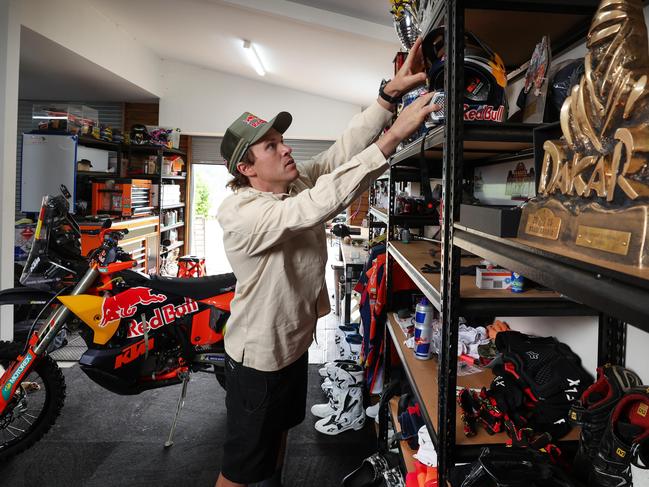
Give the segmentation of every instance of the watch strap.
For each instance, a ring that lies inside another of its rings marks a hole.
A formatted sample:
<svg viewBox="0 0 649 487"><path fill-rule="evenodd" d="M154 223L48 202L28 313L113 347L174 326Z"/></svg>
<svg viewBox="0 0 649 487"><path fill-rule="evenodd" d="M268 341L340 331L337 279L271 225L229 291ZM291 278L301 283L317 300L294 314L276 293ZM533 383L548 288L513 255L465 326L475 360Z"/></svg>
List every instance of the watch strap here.
<svg viewBox="0 0 649 487"><path fill-rule="evenodd" d="M379 89L379 95L382 99L391 104L397 104L401 102L402 97L400 96L391 96L386 93L385 94L384 87L388 84L389 80L382 82Z"/></svg>

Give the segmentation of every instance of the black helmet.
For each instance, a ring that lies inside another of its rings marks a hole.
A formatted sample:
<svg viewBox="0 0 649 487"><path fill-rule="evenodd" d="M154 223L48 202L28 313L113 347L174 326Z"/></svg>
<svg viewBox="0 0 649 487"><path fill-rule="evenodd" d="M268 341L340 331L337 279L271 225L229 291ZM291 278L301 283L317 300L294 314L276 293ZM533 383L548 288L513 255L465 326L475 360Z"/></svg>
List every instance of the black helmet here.
<svg viewBox="0 0 649 487"><path fill-rule="evenodd" d="M464 66L465 89L464 94L464 121L471 121L483 120L497 122L504 122L507 117L507 101L505 90L507 84L506 71L500 56L494 52L475 35L467 31L465 35ZM429 90L434 91L444 91L444 68L445 54L443 50L444 27L440 27L431 31L423 41L423 52L429 66L428 71Z"/></svg>
<svg viewBox="0 0 649 487"><path fill-rule="evenodd" d="M140 124L135 124L131 127L130 138L130 142L133 144L148 144L150 139L149 133L144 125Z"/></svg>
<svg viewBox="0 0 649 487"><path fill-rule="evenodd" d="M584 62L584 58L565 61L556 66L552 73L547 101L548 107L544 121L549 122L559 121L561 108L565 100L570 94L573 87L579 83L581 78L585 71Z"/></svg>

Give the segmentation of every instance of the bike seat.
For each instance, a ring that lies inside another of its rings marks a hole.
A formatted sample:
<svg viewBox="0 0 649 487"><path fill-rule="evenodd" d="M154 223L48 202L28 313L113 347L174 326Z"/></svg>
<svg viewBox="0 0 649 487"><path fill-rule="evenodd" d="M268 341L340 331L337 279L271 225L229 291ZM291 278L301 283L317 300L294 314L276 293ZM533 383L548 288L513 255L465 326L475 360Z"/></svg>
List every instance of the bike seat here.
<svg viewBox="0 0 649 487"><path fill-rule="evenodd" d="M188 297L192 299L199 300L225 293L234 291L236 279L233 273L229 273L212 276L208 276L196 278L179 278L154 276L149 280L147 284L150 288L165 293Z"/></svg>

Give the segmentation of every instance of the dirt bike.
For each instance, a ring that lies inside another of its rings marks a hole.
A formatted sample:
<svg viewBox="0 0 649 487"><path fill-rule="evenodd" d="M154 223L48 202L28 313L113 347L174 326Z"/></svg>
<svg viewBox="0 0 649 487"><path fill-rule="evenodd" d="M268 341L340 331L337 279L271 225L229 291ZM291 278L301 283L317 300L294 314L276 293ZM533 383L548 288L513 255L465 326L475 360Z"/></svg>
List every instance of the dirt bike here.
<svg viewBox="0 0 649 487"><path fill-rule="evenodd" d="M224 386L224 368L223 329L230 314L230 302L234 294L235 279L233 274L188 279L151 277L132 270L135 262L118 244L129 231L111 228L110 220L106 220L100 229L87 231L99 236L100 245L85 257L80 250L81 229L69 211L67 190L62 187L63 195L44 197L35 232L33 245L20 279L24 287L0 291L0 303L40 309L23 341L0 342L0 461L28 449L50 429L62 409L66 392L65 380L61 370L49 353L55 338L64 329L76 328L88 347L78 362L84 373L96 383L114 393L126 395L138 394L149 389L183 384L166 446L171 446L178 417L183 404L191 371L213 372Z"/></svg>

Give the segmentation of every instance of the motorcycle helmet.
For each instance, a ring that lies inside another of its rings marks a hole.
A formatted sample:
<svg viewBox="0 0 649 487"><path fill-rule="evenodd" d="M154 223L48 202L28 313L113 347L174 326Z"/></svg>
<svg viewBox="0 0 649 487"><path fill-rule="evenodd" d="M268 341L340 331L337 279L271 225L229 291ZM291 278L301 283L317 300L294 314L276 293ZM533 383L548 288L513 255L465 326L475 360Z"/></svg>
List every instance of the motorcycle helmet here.
<svg viewBox="0 0 649 487"><path fill-rule="evenodd" d="M507 101L505 90L507 84L506 71L502 59L475 35L467 31L465 35L464 64L464 77L465 81L464 98L464 121L480 121L503 122L507 119ZM444 26L431 30L424 40L423 45L423 51L428 67L427 72L430 91L444 92L444 67L446 55L444 51Z"/></svg>
<svg viewBox="0 0 649 487"><path fill-rule="evenodd" d="M160 128L153 130L149 133L150 143L154 145L162 146L167 147L169 146L169 134L173 131L166 129Z"/></svg>
<svg viewBox="0 0 649 487"><path fill-rule="evenodd" d="M130 138L131 143L139 145L148 144L150 139L149 134L145 126L141 124L136 124L131 127Z"/></svg>
<svg viewBox="0 0 649 487"><path fill-rule="evenodd" d="M578 84L585 71L584 62L583 58L564 61L557 66L551 75L548 97L548 105L545 120L547 122L553 122L559 120L561 108L565 100L570 94L573 87Z"/></svg>

